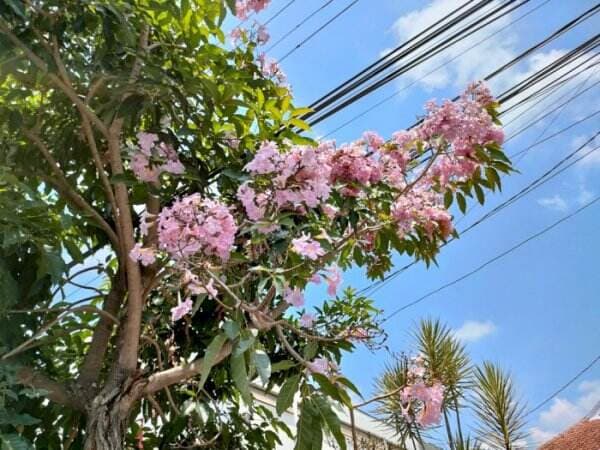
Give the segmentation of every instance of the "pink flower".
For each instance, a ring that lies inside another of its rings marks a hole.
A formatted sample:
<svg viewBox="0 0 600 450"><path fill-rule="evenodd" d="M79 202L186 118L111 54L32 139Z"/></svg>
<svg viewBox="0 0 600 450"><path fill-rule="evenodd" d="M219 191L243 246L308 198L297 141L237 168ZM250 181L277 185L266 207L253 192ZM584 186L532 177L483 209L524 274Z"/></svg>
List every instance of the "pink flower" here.
<svg viewBox="0 0 600 450"><path fill-rule="evenodd" d="M302 237L298 238L292 240L292 247L294 251L300 255L312 260L315 260L324 255L325 253L321 246L317 241L313 240L307 235L303 235Z"/></svg>
<svg viewBox="0 0 600 450"><path fill-rule="evenodd" d="M214 280L211 278L207 284L201 284L196 276L194 276L187 286L189 290L193 295L208 294L210 298L215 298L218 296L218 292L214 285Z"/></svg>
<svg viewBox="0 0 600 450"><path fill-rule="evenodd" d="M149 222L150 215L147 211L143 211L141 215L140 216L140 225L139 223L140 232L142 236L146 236L148 234L149 228L151 224Z"/></svg>
<svg viewBox="0 0 600 450"><path fill-rule="evenodd" d="M228 260L237 232L237 226L227 206L216 201L202 198L199 194L193 194L174 202L172 206L163 208L158 218L158 224L159 246L166 251L174 258L178 259L189 257L198 253L202 253L207 256L217 256L224 262Z"/></svg>
<svg viewBox="0 0 600 450"><path fill-rule="evenodd" d="M341 271L337 267L333 267L328 270L329 275L324 278L328 286L327 291L328 295L332 296L336 296L338 286L342 281Z"/></svg>
<svg viewBox="0 0 600 450"><path fill-rule="evenodd" d="M258 44L259 44L263 45L267 43L270 38L270 36L268 32L266 27L263 25L259 25L256 32L257 40Z"/></svg>
<svg viewBox="0 0 600 450"><path fill-rule="evenodd" d="M131 161L131 168L137 178L142 181L147 182L158 182L160 172L157 166L150 166L150 161L146 155L142 152L138 152L133 155Z"/></svg>
<svg viewBox="0 0 600 450"><path fill-rule="evenodd" d="M158 140L158 135L152 133L142 132L138 132L137 136L140 149L145 155L150 156L151 154L151 150L154 145Z"/></svg>
<svg viewBox="0 0 600 450"><path fill-rule="evenodd" d="M162 170L173 174L183 174L185 171L185 166L178 160L180 159L169 159L166 163L161 166Z"/></svg>
<svg viewBox="0 0 600 450"><path fill-rule="evenodd" d="M138 242L131 250L129 254L130 258L134 261L139 261L144 266L148 266L154 263L156 259L156 256L154 250L150 248L143 248Z"/></svg>
<svg viewBox="0 0 600 450"><path fill-rule="evenodd" d="M327 376L330 374L330 361L325 358L321 357L315 359L311 362L308 365L309 370L313 373L321 374Z"/></svg>
<svg viewBox="0 0 600 450"><path fill-rule="evenodd" d="M171 319L173 323L179 320L187 314L192 310L192 301L188 298L183 302L179 304L171 309Z"/></svg>
<svg viewBox="0 0 600 450"><path fill-rule="evenodd" d="M240 27L235 27L230 33L230 37L232 40L234 44L240 39L244 33L244 30Z"/></svg>
<svg viewBox="0 0 600 450"><path fill-rule="evenodd" d="M265 194L261 194L257 195L255 190L246 183L244 183L238 188L237 197L241 202L245 209L248 218L253 221L261 220L264 216L268 199Z"/></svg>
<svg viewBox="0 0 600 450"><path fill-rule="evenodd" d="M320 284L322 280L321 281L321 276L317 273L316 273L312 275L309 281L316 284Z"/></svg>
<svg viewBox="0 0 600 450"><path fill-rule="evenodd" d="M279 162L281 157L276 143L269 141L265 141L255 155L252 161L245 166L245 170L257 174L266 174L275 172L276 166Z"/></svg>
<svg viewBox="0 0 600 450"><path fill-rule="evenodd" d="M315 316L312 314L306 313L301 316L300 321L299 321L301 326L305 328L311 328L313 325L315 320Z"/></svg>
<svg viewBox="0 0 600 450"><path fill-rule="evenodd" d="M296 307L302 307L304 304L304 296L301 290L297 288L291 289L289 287L284 290L284 300L289 304Z"/></svg>
<svg viewBox="0 0 600 450"><path fill-rule="evenodd" d="M363 133L363 138L367 145L367 146L373 150L378 150L385 142L385 140L380 136L376 133L372 131L367 131Z"/></svg>

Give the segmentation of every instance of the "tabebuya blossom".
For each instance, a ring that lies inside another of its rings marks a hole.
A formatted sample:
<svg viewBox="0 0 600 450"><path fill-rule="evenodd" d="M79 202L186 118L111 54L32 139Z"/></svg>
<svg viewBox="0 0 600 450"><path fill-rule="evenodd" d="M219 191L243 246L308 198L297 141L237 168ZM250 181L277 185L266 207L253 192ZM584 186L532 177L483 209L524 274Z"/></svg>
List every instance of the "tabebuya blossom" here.
<svg viewBox="0 0 600 450"><path fill-rule="evenodd" d="M269 4L271 0L236 0L236 17L241 20L246 20L249 13L253 12L257 13L266 8Z"/></svg>
<svg viewBox="0 0 600 450"><path fill-rule="evenodd" d="M338 368L336 364L324 357L319 357L308 363L308 370L312 373L320 374L328 377L333 375L338 372Z"/></svg>
<svg viewBox="0 0 600 450"><path fill-rule="evenodd" d="M308 313L304 313L300 318L299 322L302 327L307 328L311 328L313 325L315 320L315 316L312 314Z"/></svg>
<svg viewBox="0 0 600 450"><path fill-rule="evenodd" d="M445 389L442 383L436 380L428 380L428 374L426 364L422 357L412 359L407 370L407 385L400 391L401 412L402 416L410 423L414 422L421 427L428 427L436 425L440 422L442 413Z"/></svg>
<svg viewBox="0 0 600 450"><path fill-rule="evenodd" d="M233 246L238 227L228 207L220 202L202 197L200 194L193 194L174 202L170 207L163 208L158 217L158 235L159 247L175 259L187 258L200 253L206 256L216 256L223 262L227 261Z"/></svg>
<svg viewBox="0 0 600 450"><path fill-rule="evenodd" d="M328 269L328 274L324 277L326 282L328 286L327 291L328 295L332 296L336 296L337 292L337 288L342 281L342 277L340 269L337 267L332 267Z"/></svg>
<svg viewBox="0 0 600 450"><path fill-rule="evenodd" d="M176 322L182 318L192 310L192 302L189 298L184 301L171 309L171 316L172 322Z"/></svg>
<svg viewBox="0 0 600 450"><path fill-rule="evenodd" d="M302 307L304 304L304 295L302 291L298 288L291 288L287 287L284 292L284 299L289 305L297 307Z"/></svg>
<svg viewBox="0 0 600 450"><path fill-rule="evenodd" d="M138 242L131 250L129 254L130 258L135 261L139 261L143 266L148 266L154 263L156 259L155 251L151 248L143 248Z"/></svg>
<svg viewBox="0 0 600 450"><path fill-rule="evenodd" d="M292 249L298 254L307 258L311 260L315 260L324 255L325 253L324 249L321 247L320 243L312 239L307 235L302 235L301 237L292 240Z"/></svg>
<svg viewBox="0 0 600 450"><path fill-rule="evenodd" d="M185 172L185 168L181 162L175 150L168 144L162 142L158 143L159 137L155 133L140 132L137 134L139 147L132 155L130 163L131 169L140 181L156 183L159 181L159 176L163 172L179 175Z"/></svg>

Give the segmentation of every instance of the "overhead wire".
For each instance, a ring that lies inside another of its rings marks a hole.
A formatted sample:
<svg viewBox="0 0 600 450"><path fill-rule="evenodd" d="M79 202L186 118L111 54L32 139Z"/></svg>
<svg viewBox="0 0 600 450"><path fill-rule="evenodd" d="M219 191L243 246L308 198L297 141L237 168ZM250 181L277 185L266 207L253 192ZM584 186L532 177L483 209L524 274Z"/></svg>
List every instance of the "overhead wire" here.
<svg viewBox="0 0 600 450"><path fill-rule="evenodd" d="M402 43L392 50L353 76L331 90L309 105L310 108L314 110L326 106L338 96L358 86L365 80L382 70L397 62L399 58L406 56L423 44L434 38L434 36L440 34L448 28L442 28L444 22L475 1L476 0L469 0L407 40ZM480 0L476 6L477 7L487 4L489 0L482 1ZM402 52L398 53L416 40L417 42ZM446 26L451 27L455 24L450 22ZM306 115L301 118L305 119L309 117ZM470 9L468 13L473 12Z"/></svg>
<svg viewBox="0 0 600 450"><path fill-rule="evenodd" d="M483 216L461 231L459 234L463 235L475 227L492 217L511 204L517 201L547 182L570 167L572 164L553 174L561 166L570 159L577 153L582 150L598 136L597 132L593 137L587 140L572 152L562 159L551 168L520 190L515 194L488 212ZM384 279L377 281L359 290L358 293L372 295L409 268L417 264L417 261L412 261L384 277ZM441 246L446 246L455 239L451 239ZM594 148L583 157L585 157L598 148ZM531 145L538 145L537 142Z"/></svg>
<svg viewBox="0 0 600 450"><path fill-rule="evenodd" d="M496 14L516 1L517 0L511 0L501 4L486 14L483 18L479 18L468 26L460 29L447 39L437 43L435 45L408 62L395 68L392 72L383 75L383 77L373 82L359 91L353 94L348 98L342 99L343 95L340 96L340 102L333 104L330 103L330 107L325 110L321 107L315 108L303 118L309 125L313 126L319 123L366 96L405 73L435 56L448 48L465 39L486 26L496 21L513 10L525 4L531 0L524 0L512 8L497 15ZM474 26L475 23L479 25Z"/></svg>
<svg viewBox="0 0 600 450"><path fill-rule="evenodd" d="M292 28L289 30L275 42L266 50L266 53L269 53L282 42L311 19L313 17L323 10L335 0L328 0L322 5L320 7L313 11Z"/></svg>
<svg viewBox="0 0 600 450"><path fill-rule="evenodd" d="M530 242L542 236L566 221L579 214L599 201L600 201L600 195L593 199L571 213L554 222L545 228L521 241L507 250L497 255L478 266L474 269L455 279L423 295L415 300L408 303L388 314L381 322L383 324L401 312L450 287L476 274L488 266L510 254Z"/></svg>
<svg viewBox="0 0 600 450"><path fill-rule="evenodd" d="M370 107L340 125L323 136L328 137L349 125L370 112L399 95L407 89L424 80L439 70L445 67L470 51L476 48L490 39L507 30L523 19L530 15L548 3L553 0L545 0L544 2L511 21L506 25L495 31L489 34L474 44L463 50L459 53L420 77L403 86Z"/></svg>
<svg viewBox="0 0 600 450"><path fill-rule="evenodd" d="M279 62L282 62L294 53L308 42L332 23L348 11L361 0L353 0L352 2L310 34L295 46L279 59Z"/></svg>
<svg viewBox="0 0 600 450"><path fill-rule="evenodd" d="M484 80L488 81L522 61L532 54L585 21L592 17L600 11L600 4L597 5L585 11L556 30L548 36L524 51L485 77ZM379 84L376 86L372 85L355 94L352 98L347 100L324 113L319 116L319 120L313 120L307 122L313 125L338 112L373 91L373 87L377 88L383 85ZM507 101L518 95L527 86L533 85L536 80L528 80L526 79L511 92L505 92ZM346 126L365 114L371 111L387 101L387 98L367 110L352 118L336 129L336 131ZM413 67L402 66L393 72L384 79L388 82L402 74L402 69L409 69ZM557 59L557 65L566 60L573 57L575 53L571 52L569 54ZM320 111L320 108L312 113L307 114L304 118L310 117ZM573 51L579 51L582 49L578 48ZM583 44L589 45L591 43L587 42Z"/></svg>

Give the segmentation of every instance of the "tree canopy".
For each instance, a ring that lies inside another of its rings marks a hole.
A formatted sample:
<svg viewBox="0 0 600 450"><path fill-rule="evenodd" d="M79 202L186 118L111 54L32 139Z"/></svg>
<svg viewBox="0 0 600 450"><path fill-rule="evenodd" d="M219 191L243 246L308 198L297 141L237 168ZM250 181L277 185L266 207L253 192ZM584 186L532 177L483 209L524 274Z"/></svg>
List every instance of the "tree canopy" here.
<svg viewBox="0 0 600 450"><path fill-rule="evenodd" d="M259 52L265 29L233 30L234 44L224 32L227 17L264 9L269 1L167 0L0 0L0 205L4 213L0 219L0 405L0 439L5 448L158 448L196 446L257 449L273 448L280 432L290 432L276 416L298 400L300 411L296 440L298 449L320 449L324 432L334 435L342 449L346 446L332 404L351 405L349 391L359 392L338 368L343 354L359 343L378 345L383 337L374 303L352 289L337 290L343 269L362 266L370 279L382 278L392 266L392 256L400 253L431 264L444 241L455 234L451 210L465 211L468 196L483 203L485 191L500 188L500 172L509 173L512 166L500 148L503 138L493 97L483 84L472 84L458 100L428 105L422 120L411 130L400 130L387 140L371 131L344 145L314 140L301 117L310 110L296 106L278 64ZM276 413L252 400L251 382L280 389ZM304 291L309 283L327 285L327 298L312 311L304 307ZM102 284L83 285L84 295L69 295L81 275L94 271L102 275Z"/></svg>

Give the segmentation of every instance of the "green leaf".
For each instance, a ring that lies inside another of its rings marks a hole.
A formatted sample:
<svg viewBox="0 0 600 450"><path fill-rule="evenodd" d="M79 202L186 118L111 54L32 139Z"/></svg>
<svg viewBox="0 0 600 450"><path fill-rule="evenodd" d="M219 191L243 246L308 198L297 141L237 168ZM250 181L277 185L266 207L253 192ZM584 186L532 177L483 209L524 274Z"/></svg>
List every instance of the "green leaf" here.
<svg viewBox="0 0 600 450"><path fill-rule="evenodd" d="M336 440L341 450L346 450L346 441L341 429L341 425L339 417L332 409L330 404L323 398L318 396L313 399L314 403L329 430Z"/></svg>
<svg viewBox="0 0 600 450"><path fill-rule="evenodd" d="M203 361L202 366L201 375L199 383L199 387L202 388L207 379L211 369L215 364L220 351L227 340L226 334L218 334L212 341L207 348L205 352Z"/></svg>
<svg viewBox="0 0 600 450"><path fill-rule="evenodd" d="M310 399L304 398L301 406L299 418L297 424L297 436L295 450L321 450L323 437L322 427L322 423L320 419L320 415L313 404Z"/></svg>
<svg viewBox="0 0 600 450"><path fill-rule="evenodd" d="M270 378L272 370L270 361L269 357L265 351L261 350L255 350L252 356L257 371L260 377L263 384L267 384Z"/></svg>
<svg viewBox="0 0 600 450"><path fill-rule="evenodd" d="M466 200L463 194L459 192L456 193L456 198L459 209L463 214L466 212L467 204L466 205Z"/></svg>
<svg viewBox="0 0 600 450"><path fill-rule="evenodd" d="M3 2L11 8L15 14L22 18L22 19L27 20L27 17L25 13L25 9L23 7L23 3L22 1L12 0L3 0Z"/></svg>
<svg viewBox="0 0 600 450"><path fill-rule="evenodd" d="M291 368L296 366L297 364L296 362L289 360L283 360L276 363L272 364L272 367L271 372L274 373L287 370Z"/></svg>
<svg viewBox="0 0 600 450"><path fill-rule="evenodd" d="M240 332L240 327L238 323L230 320L230 321L225 322L223 326L223 331L224 329L225 334L230 340L234 340L239 336Z"/></svg>
<svg viewBox="0 0 600 450"><path fill-rule="evenodd" d="M298 390L300 382L301 377L300 373L287 379L282 386L279 393L277 397L276 406L276 411L278 415L281 415L292 406L295 394Z"/></svg>
<svg viewBox="0 0 600 450"><path fill-rule="evenodd" d="M29 450L34 449L29 442L19 435L14 433L9 434L0 434L1 450Z"/></svg>
<svg viewBox="0 0 600 450"><path fill-rule="evenodd" d="M476 196L477 199L480 204L483 205L485 200L485 196L483 191L480 185L476 184L474 184L474 189Z"/></svg>
<svg viewBox="0 0 600 450"><path fill-rule="evenodd" d="M251 395L246 364L244 354L240 354L236 355L233 355L230 360L231 375L234 382L236 386L240 392L242 399L249 405L252 401L252 395Z"/></svg>
<svg viewBox="0 0 600 450"><path fill-rule="evenodd" d="M310 125L307 123L301 120L296 118L293 118L289 120L289 122L290 124L301 129L301 130L306 131L310 130Z"/></svg>

